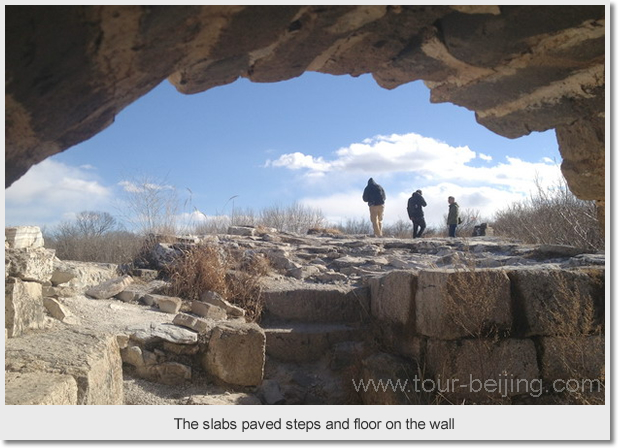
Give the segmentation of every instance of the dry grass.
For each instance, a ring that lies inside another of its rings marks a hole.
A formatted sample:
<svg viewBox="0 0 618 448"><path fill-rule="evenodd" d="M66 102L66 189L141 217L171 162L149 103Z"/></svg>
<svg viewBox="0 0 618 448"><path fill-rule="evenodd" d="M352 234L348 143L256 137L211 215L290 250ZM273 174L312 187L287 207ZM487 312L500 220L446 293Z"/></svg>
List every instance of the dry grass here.
<svg viewBox="0 0 618 448"><path fill-rule="evenodd" d="M264 257L256 255L249 257L244 257L241 253L223 249L209 245L198 245L187 250L171 265L167 267L166 274L170 281L168 293L189 300L200 300L201 295L207 291L216 292L233 304L245 309L247 318L251 321L259 321L263 308L263 302L261 284L261 279L270 272L270 265Z"/></svg>
<svg viewBox="0 0 618 448"><path fill-rule="evenodd" d="M508 279L504 271L492 269L477 269L474 256L469 251L465 251L460 254L458 259L453 266L454 271L446 285L446 289L443 293L445 298L445 311L449 319L459 328L463 329L467 337L482 338L509 337L510 325L505 327L504 322L497 323L495 317L500 316L501 301L508 290Z"/></svg>
<svg viewBox="0 0 618 448"><path fill-rule="evenodd" d="M551 299L543 302L543 312L541 316L542 321L559 342L560 348L554 354L557 359L556 365L564 374L564 380L573 379L578 380L591 375L587 363L590 359L590 347L587 343L588 337L603 334L604 326L603 316L599 316L589 289L583 285L581 281L558 271L550 273L550 282L555 286ZM570 403L591 405L604 403L603 393L605 380L604 367L601 372L597 372L595 378L585 378L591 380L598 380L603 390L596 394L574 389L561 391L561 393Z"/></svg>
<svg viewBox="0 0 618 448"><path fill-rule="evenodd" d="M333 227L314 227L308 229L307 234L310 235L318 234L318 235L322 234L335 235L342 235L343 233L340 229Z"/></svg>

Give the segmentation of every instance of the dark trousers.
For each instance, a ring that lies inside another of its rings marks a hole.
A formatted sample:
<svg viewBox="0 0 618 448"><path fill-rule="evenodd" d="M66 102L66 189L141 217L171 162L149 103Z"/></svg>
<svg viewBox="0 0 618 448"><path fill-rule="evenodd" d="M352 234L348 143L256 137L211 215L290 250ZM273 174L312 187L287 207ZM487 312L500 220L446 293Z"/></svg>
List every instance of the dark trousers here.
<svg viewBox="0 0 618 448"><path fill-rule="evenodd" d="M423 232L426 227L426 223L424 217L419 217L421 218L412 218L413 228L413 238L420 238Z"/></svg>
<svg viewBox="0 0 618 448"><path fill-rule="evenodd" d="M452 224L450 225L449 226L449 237L455 237L456 235L456 230L457 224Z"/></svg>

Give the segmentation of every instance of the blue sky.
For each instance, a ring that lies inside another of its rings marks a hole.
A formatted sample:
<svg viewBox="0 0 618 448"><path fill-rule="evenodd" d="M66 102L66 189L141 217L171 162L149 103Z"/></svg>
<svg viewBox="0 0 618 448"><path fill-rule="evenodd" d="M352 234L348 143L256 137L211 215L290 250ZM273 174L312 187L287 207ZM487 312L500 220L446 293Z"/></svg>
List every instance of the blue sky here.
<svg viewBox="0 0 618 448"><path fill-rule="evenodd" d="M379 87L369 74L357 78L308 73L292 80L268 84L252 83L244 79L194 95L181 95L166 81L122 111L110 127L88 140L38 164L5 192L6 225L52 226L84 210L99 210L121 215L123 192L133 181L146 176L164 188L174 188L186 204L184 220L196 209L208 217L229 212L231 196L235 207L259 210L270 205L287 205L296 202L320 209L330 222L338 223L350 218L368 218L368 211L360 196L370 176L387 190L385 223L407 218L405 209L408 196L416 189L422 189L428 204L426 215L428 225L439 226L447 208L447 196L454 195L462 208L476 210L486 218L513 201L522 199L534 190L535 175L549 185L558 177L560 157L554 131L538 133L512 140L497 135L476 123L473 112L449 103L430 104L429 91L420 80L389 91ZM193 214L192 219L203 219L203 214Z"/></svg>

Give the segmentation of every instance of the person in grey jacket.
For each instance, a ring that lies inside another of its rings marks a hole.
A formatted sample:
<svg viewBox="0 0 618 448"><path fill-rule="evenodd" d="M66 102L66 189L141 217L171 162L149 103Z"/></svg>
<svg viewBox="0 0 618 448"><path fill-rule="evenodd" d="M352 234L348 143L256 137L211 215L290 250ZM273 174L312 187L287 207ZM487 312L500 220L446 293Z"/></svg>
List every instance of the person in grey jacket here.
<svg viewBox="0 0 618 448"><path fill-rule="evenodd" d="M459 206L452 195L448 197L449 208L449 212L447 218L447 224L449 228L449 237L456 237L456 228L459 223Z"/></svg>
<svg viewBox="0 0 618 448"><path fill-rule="evenodd" d="M384 205L386 197L384 189L371 178L370 178L367 185L364 190L363 195L363 201L368 203L370 211L370 219L372 223L374 231L374 235L377 237L382 237L382 225L384 210Z"/></svg>

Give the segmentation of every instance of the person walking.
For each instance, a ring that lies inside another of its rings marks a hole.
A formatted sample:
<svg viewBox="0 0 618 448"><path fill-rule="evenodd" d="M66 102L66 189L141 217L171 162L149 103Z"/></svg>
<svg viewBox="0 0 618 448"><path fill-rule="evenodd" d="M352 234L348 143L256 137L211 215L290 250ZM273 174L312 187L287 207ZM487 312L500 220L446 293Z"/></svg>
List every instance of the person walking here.
<svg viewBox="0 0 618 448"><path fill-rule="evenodd" d="M456 226L460 223L459 214L459 206L455 200L454 196L449 196L448 199L449 207L449 211L447 219L447 224L449 228L449 237L456 237Z"/></svg>
<svg viewBox="0 0 618 448"><path fill-rule="evenodd" d="M422 190L416 190L408 200L407 210L409 218L413 224L413 238L420 238L423 232L426 227L426 223L424 217L423 207L427 206L426 202L422 195Z"/></svg>
<svg viewBox="0 0 618 448"><path fill-rule="evenodd" d="M377 237L382 237L382 224L384 212L384 207L386 196L383 188L372 179L374 178L370 178L367 185L364 190L363 195L363 201L368 203L370 211L370 219L373 226L374 234Z"/></svg>

